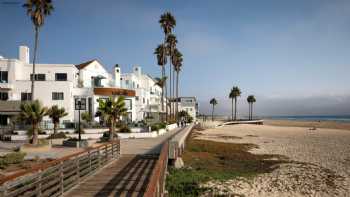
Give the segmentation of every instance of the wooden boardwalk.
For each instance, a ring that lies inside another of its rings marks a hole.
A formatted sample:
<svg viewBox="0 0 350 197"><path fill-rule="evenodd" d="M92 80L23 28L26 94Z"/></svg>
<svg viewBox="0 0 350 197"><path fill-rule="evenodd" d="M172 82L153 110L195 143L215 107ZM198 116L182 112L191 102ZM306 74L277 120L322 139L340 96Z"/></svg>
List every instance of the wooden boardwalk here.
<svg viewBox="0 0 350 197"><path fill-rule="evenodd" d="M104 168L88 179L83 182L77 187L73 189L63 196L72 197L95 197L116 196L114 197L125 196L135 197L137 196L142 197L148 184L148 180L155 165L158 157L157 156L137 155L123 155L123 156L109 165Z"/></svg>
<svg viewBox="0 0 350 197"><path fill-rule="evenodd" d="M102 197L109 196L122 197L127 196L133 197L135 196L142 197L149 182L149 178L151 177L152 170L156 164L163 143L180 131L182 130L182 128L178 128L156 138L144 139L126 139L121 141L121 157L96 173L65 194L63 196L72 197Z"/></svg>

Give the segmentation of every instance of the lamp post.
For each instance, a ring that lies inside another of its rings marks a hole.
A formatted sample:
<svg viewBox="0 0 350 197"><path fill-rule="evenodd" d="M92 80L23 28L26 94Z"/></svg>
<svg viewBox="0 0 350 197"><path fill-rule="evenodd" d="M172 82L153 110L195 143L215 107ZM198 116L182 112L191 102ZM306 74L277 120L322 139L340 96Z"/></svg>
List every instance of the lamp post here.
<svg viewBox="0 0 350 197"><path fill-rule="evenodd" d="M86 98L76 98L75 103L75 109L78 110L78 140L81 141L81 115L80 111L82 110L86 110Z"/></svg>

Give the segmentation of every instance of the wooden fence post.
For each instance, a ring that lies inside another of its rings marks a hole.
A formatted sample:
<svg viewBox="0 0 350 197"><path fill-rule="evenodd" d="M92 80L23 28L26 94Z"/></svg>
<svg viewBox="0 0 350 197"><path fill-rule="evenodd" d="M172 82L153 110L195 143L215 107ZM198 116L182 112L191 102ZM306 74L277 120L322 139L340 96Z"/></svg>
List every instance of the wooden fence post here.
<svg viewBox="0 0 350 197"><path fill-rule="evenodd" d="M80 161L79 163L79 158L80 157L76 158L76 163L75 161L76 164L76 166L77 180L78 185L80 182L80 169L79 165Z"/></svg>
<svg viewBox="0 0 350 197"><path fill-rule="evenodd" d="M92 171L92 166L91 157L91 153L89 149L88 153L89 163L89 173L93 172Z"/></svg>
<svg viewBox="0 0 350 197"><path fill-rule="evenodd" d="M64 192L64 174L63 170L64 172L63 167L63 161L61 161L59 165L60 165L59 169L60 175L60 190L61 196Z"/></svg>
<svg viewBox="0 0 350 197"><path fill-rule="evenodd" d="M42 191L42 173L43 173L40 169L38 172L38 185L37 183L36 188L37 192L36 190L37 196L41 196L42 192L41 189Z"/></svg>

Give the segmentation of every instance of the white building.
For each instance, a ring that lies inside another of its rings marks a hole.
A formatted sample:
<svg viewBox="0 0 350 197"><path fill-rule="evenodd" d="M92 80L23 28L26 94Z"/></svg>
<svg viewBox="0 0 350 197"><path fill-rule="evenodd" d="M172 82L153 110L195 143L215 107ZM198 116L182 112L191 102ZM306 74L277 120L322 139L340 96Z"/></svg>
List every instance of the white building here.
<svg viewBox="0 0 350 197"><path fill-rule="evenodd" d="M128 116L126 118L130 121L140 121L146 116L148 112L160 112L160 106L161 88L156 85L153 78L141 72L141 67L134 67L133 73L127 74L122 74L119 66L116 64L111 75L98 60L92 60L78 65L70 64L36 64L35 85L34 99L39 99L44 106L50 107L54 105L65 108L68 113L66 117L62 118L62 122L74 122L78 120L78 112L75 108L75 103L77 99L82 99L86 101L86 111L94 115L97 110L98 104L97 99L102 98L124 96L126 100L126 104L128 108ZM31 100L31 81L32 65L29 61L29 48L25 46L20 46L19 51L19 59L6 59L0 56L0 99L7 102L0 102L0 124L8 124L11 116L18 112L20 101ZM48 126L51 121L46 116L44 121Z"/></svg>
<svg viewBox="0 0 350 197"><path fill-rule="evenodd" d="M198 102L196 101L196 97L179 97L178 102L178 111L184 111L188 112L188 114L192 117L195 122L198 114Z"/></svg>
<svg viewBox="0 0 350 197"><path fill-rule="evenodd" d="M136 120L139 121L143 120L147 118L159 119L159 115L163 112L164 114L165 108L165 104L162 112L161 99L162 88L156 84L156 81L150 76L146 74L142 73L142 69L138 66L133 66L133 73L127 73L121 74L121 83L122 87L136 91L135 103L135 107L137 110L136 114L137 114Z"/></svg>

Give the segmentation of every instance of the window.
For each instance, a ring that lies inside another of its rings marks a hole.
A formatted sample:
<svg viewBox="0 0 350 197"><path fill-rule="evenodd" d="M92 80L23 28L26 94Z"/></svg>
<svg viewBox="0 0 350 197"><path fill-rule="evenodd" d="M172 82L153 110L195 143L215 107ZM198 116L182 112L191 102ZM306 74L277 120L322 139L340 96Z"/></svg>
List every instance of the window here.
<svg viewBox="0 0 350 197"><path fill-rule="evenodd" d="M45 81L46 79L46 75L44 74L35 74L35 81ZM33 74L30 74L30 80L34 79L33 78Z"/></svg>
<svg viewBox="0 0 350 197"><path fill-rule="evenodd" d="M62 92L52 92L52 100L64 100L64 93Z"/></svg>
<svg viewBox="0 0 350 197"><path fill-rule="evenodd" d="M139 99L138 95L137 97L136 95L135 100L138 101Z"/></svg>
<svg viewBox="0 0 350 197"><path fill-rule="evenodd" d="M0 83L8 83L8 71L0 71Z"/></svg>
<svg viewBox="0 0 350 197"><path fill-rule="evenodd" d="M6 101L7 99L8 101L8 92L0 92L0 100Z"/></svg>
<svg viewBox="0 0 350 197"><path fill-rule="evenodd" d="M55 73L55 80L58 81L67 81L67 73Z"/></svg>
<svg viewBox="0 0 350 197"><path fill-rule="evenodd" d="M31 96L32 98L31 93L23 93L22 91L21 96L21 100L24 101L31 100Z"/></svg>
<svg viewBox="0 0 350 197"><path fill-rule="evenodd" d="M145 105L145 98L143 98L143 102Z"/></svg>

